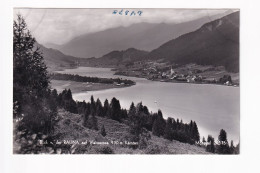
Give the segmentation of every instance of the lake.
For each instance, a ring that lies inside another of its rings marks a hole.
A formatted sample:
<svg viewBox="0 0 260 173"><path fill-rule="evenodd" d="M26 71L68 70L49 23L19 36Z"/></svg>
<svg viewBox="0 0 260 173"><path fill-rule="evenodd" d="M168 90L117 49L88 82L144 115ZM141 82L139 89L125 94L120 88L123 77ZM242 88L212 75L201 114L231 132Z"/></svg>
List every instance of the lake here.
<svg viewBox="0 0 260 173"><path fill-rule="evenodd" d="M58 71L59 73L76 74L83 76L114 78L121 77L119 78L134 80L136 85L124 88L119 88L96 91L73 93L73 99L81 101L85 100L89 101L92 94L96 100L98 97L103 103L105 99L111 100L114 97L120 100L121 107L129 109L131 102L137 103L142 101L142 103L148 107L150 111L155 112L161 108L164 118L170 117L182 119L183 121L187 123L191 120L196 121L201 137L203 136L207 139L208 134L210 134L217 140L220 129L226 129L228 140L234 140L235 145L239 142L240 130L240 88L238 87L227 86L207 84L170 83L165 82L151 81L141 78L129 77L114 75L114 71L109 68L80 67L76 69L67 69L63 71Z"/></svg>

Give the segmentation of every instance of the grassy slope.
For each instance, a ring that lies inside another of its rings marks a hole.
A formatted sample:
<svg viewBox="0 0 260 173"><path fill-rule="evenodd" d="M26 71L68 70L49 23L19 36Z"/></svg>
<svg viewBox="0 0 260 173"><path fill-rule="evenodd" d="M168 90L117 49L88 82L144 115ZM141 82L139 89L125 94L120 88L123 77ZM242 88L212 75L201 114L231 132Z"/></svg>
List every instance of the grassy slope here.
<svg viewBox="0 0 260 173"><path fill-rule="evenodd" d="M82 125L83 121L82 116L78 114L74 114L67 112L63 110L59 110L59 113L58 113L60 120L56 126L55 129L54 135L57 135L60 141L67 140L77 140L82 141L89 140L87 141L109 142L112 140L117 141L124 141L125 137L129 134L129 126L110 119L105 118L97 117L98 121L98 126L99 130L97 131L86 128ZM113 144L105 145L78 145L78 148L75 153L82 153L95 154L100 153L100 148L107 146L112 149L115 154L142 154L151 153L151 151L155 151L160 154L208 154L204 148L193 145L186 144L175 141L170 141L150 134L152 138L148 142L148 147L144 149L133 149L124 145L111 145ZM104 138L100 133L100 130L103 124L105 128L107 134Z"/></svg>

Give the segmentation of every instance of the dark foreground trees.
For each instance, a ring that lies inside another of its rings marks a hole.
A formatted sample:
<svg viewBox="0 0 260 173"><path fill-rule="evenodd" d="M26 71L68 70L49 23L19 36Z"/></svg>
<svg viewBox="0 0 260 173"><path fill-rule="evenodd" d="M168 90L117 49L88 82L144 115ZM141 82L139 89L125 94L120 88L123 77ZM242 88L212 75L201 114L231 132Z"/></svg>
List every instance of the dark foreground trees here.
<svg viewBox="0 0 260 173"><path fill-rule="evenodd" d="M163 118L161 110L159 110L157 116L156 115L155 120L153 124L152 131L153 134L159 137L164 135L165 128L165 124L166 124L164 119Z"/></svg>
<svg viewBox="0 0 260 173"><path fill-rule="evenodd" d="M208 146L207 144L206 149L206 151L210 152L215 153L215 143L214 139L210 134L207 139Z"/></svg>
<svg viewBox="0 0 260 173"><path fill-rule="evenodd" d="M14 109L14 119L20 118L21 122L18 128L20 130L27 130L33 132L50 133L53 127L53 120L56 114L56 107L55 100L49 88L49 81L47 73L47 68L44 63L42 54L39 49L40 48L35 47L36 40L33 37L27 27L26 23L24 19L21 15L17 15L17 20L13 22L13 101L15 106Z"/></svg>
<svg viewBox="0 0 260 173"><path fill-rule="evenodd" d="M188 124L184 123L178 119L176 120L173 118L168 118L166 122L160 109L156 114L149 112L148 108L142 104L142 101L135 106L134 102L131 104L128 112L124 109L121 108L120 101L115 98L111 98L110 104L106 98L103 106L99 99L95 100L93 96L91 96L90 102L86 103L85 101L81 102L77 102L77 108L79 113L83 114L84 120L84 127L92 128L91 124L93 123L92 119L93 115L99 117L104 117L112 119L121 122L127 123L130 127L131 140L137 142L142 139L141 136L143 132L148 130L154 135L159 137L163 137L169 140L176 140L187 143L194 144L200 140L200 136L196 122L192 121Z"/></svg>
<svg viewBox="0 0 260 173"><path fill-rule="evenodd" d="M102 136L106 136L106 131L104 125L102 125L101 132L100 132Z"/></svg>
<svg viewBox="0 0 260 173"><path fill-rule="evenodd" d="M218 153L223 154L230 154L230 150L227 138L227 134L225 130L223 128L222 130L221 128L220 133L218 137L218 142L219 144L217 148L218 152Z"/></svg>
<svg viewBox="0 0 260 173"><path fill-rule="evenodd" d="M229 145L227 137L227 134L225 130L223 129L221 129L218 137L217 144L214 139L211 135L209 135L207 140L206 151L214 153L223 154L239 154L239 143L236 147L235 145L234 147L233 140L231 140L231 144Z"/></svg>

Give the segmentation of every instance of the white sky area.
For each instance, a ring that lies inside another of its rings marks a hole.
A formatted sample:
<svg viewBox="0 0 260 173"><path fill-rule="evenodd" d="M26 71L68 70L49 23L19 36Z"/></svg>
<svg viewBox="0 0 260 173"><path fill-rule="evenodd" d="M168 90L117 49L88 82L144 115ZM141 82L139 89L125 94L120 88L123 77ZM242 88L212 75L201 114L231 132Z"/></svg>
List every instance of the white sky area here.
<svg viewBox="0 0 260 173"><path fill-rule="evenodd" d="M123 10L121 9L45 9L27 8L19 9L15 8L14 11L14 19L16 19L16 14L20 13L25 18L28 28L39 43L43 44L50 43L59 44L63 44L78 36L89 33L100 31L111 28L122 26L128 26L137 23L145 22L152 23L180 23L200 18L206 16L210 17L210 16L228 11L227 9L206 9L138 9L123 9L124 11L129 10L130 12L134 10L136 12L140 10L143 12L141 16L137 15L133 16L126 15L112 14L113 10Z"/></svg>

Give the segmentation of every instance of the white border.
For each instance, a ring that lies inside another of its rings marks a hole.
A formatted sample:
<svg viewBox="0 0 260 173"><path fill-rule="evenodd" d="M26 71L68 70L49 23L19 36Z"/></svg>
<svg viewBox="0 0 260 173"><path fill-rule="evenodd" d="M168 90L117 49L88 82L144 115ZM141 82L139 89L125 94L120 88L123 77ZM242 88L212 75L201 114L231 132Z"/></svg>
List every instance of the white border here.
<svg viewBox="0 0 260 173"><path fill-rule="evenodd" d="M9 173L16 172L23 173L38 172L36 173L67 172L129 172L129 173L145 171L146 172L204 172L259 172L259 159L256 158L260 154L258 145L260 142L260 116L259 112L260 84L259 70L260 28L259 5L256 0L246 0L248 1L236 0L229 1L225 0L201 0L197 1L191 0L183 0L179 1L167 0L154 1L150 0L130 0L126 1L114 0L105 1L97 0L90 1L80 0L13 0L15 1L5 0L1 5L0 15L1 19L0 42L0 52L1 98L0 103L1 108L0 117L0 172ZM241 45L240 49L241 97L241 154L238 156L203 156L197 155L193 156L187 155L169 155L165 156L159 155L154 156L142 155L118 155L108 156L100 155L96 156L92 155L63 155L65 156L55 155L51 156L47 155L29 155L23 156L12 154L12 33L13 7L62 8L162 8L240 8L240 24L241 34L240 39Z"/></svg>

